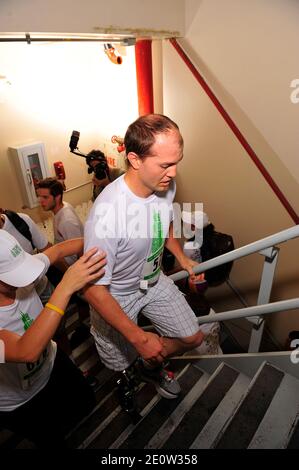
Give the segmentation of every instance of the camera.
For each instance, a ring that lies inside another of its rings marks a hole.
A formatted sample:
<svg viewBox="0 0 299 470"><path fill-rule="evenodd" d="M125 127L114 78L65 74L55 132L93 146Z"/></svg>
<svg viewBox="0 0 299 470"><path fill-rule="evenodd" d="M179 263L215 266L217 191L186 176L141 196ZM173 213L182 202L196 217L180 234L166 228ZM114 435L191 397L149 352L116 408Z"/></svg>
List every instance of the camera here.
<svg viewBox="0 0 299 470"><path fill-rule="evenodd" d="M104 153L99 150L93 150L87 154L86 158L86 162L88 166L88 172L89 174L93 172L94 172L95 176L98 180L105 179L107 176L109 179L109 168Z"/></svg>
<svg viewBox="0 0 299 470"><path fill-rule="evenodd" d="M70 149L70 152L85 158L86 159L86 163L88 167L88 172L90 175L93 171L96 178L100 180L105 179L107 176L110 181L110 176L109 167L105 156L103 152L99 150L93 150L87 154L82 153L78 148L78 143L80 136L80 132L76 131L73 131L71 136L69 145Z"/></svg>

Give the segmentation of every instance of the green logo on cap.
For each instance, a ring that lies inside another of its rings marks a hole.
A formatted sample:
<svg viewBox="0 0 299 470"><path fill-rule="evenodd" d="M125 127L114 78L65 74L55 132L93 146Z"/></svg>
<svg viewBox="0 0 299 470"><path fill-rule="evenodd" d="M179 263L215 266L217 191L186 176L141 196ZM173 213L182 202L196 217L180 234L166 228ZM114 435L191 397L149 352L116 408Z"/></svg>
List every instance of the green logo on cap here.
<svg viewBox="0 0 299 470"><path fill-rule="evenodd" d="M13 257L17 257L22 251L22 250L20 246L16 244L11 250L11 255L12 253Z"/></svg>

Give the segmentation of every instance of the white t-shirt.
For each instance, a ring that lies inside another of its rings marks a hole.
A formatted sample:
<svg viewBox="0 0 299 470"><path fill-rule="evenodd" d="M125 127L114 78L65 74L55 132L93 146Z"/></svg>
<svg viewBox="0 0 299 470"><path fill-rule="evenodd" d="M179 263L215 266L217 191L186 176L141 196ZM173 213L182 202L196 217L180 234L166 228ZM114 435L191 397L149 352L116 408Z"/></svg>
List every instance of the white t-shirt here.
<svg viewBox="0 0 299 470"><path fill-rule="evenodd" d="M54 236L55 244L69 239L83 237L84 230L83 225L80 220L73 207L68 203L64 202L62 207L54 216ZM73 255L65 258L68 265L73 264L77 260L77 256Z"/></svg>
<svg viewBox="0 0 299 470"><path fill-rule="evenodd" d="M48 382L53 366L56 353L56 344L51 340L47 347L42 354L39 360L34 363L8 363L0 364L0 411L11 411L17 408L35 396ZM43 307L33 285L17 289L15 301L11 305L0 307L0 329L4 329L23 335L26 330L37 317L40 313ZM49 261L45 255L40 254L35 255L41 260L45 262L45 271L48 269Z"/></svg>
<svg viewBox="0 0 299 470"><path fill-rule="evenodd" d="M48 241L45 235L40 231L38 227L32 219L26 214L22 213L17 214L26 222L29 227L32 236L32 240L35 247L39 250L43 250L47 245ZM1 214L5 220L2 228L9 233L18 241L21 246L27 253L32 254L33 252L33 248L29 240L20 233L10 221L5 214Z"/></svg>
<svg viewBox="0 0 299 470"><path fill-rule="evenodd" d="M138 197L128 188L123 175L106 187L96 200L86 222L84 236L85 252L96 245L107 253L107 263L104 276L94 284L110 286L110 294L125 295L133 293L140 289L145 289L158 280L165 239L168 235L170 222L173 218L172 204L175 193L175 184L173 180L167 192L155 193L147 198Z"/></svg>

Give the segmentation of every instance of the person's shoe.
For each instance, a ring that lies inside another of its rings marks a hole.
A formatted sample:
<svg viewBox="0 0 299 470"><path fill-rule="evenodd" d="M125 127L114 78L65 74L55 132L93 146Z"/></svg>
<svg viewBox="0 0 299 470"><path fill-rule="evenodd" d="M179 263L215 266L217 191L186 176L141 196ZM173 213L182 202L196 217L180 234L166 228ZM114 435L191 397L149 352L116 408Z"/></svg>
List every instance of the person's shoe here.
<svg viewBox="0 0 299 470"><path fill-rule="evenodd" d="M180 393L181 389L179 383L174 377L174 373L165 369L161 366L153 369L147 369L143 363L141 359L138 364L138 367L141 378L146 382L149 382L154 384L158 393L163 397L169 399L173 399L177 398Z"/></svg>

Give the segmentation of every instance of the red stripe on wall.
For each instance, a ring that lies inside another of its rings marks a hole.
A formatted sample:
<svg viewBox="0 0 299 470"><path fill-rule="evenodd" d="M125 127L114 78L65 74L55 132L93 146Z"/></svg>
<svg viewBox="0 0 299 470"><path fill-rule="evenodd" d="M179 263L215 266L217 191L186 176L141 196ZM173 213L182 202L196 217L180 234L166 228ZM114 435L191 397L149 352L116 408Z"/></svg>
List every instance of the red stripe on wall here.
<svg viewBox="0 0 299 470"><path fill-rule="evenodd" d="M234 134L248 154L265 179L276 195L295 223L295 224L299 224L299 217L288 201L263 164L248 142L221 104L215 95L202 76L195 67L181 47L174 38L169 40L191 72L207 94L226 122Z"/></svg>

